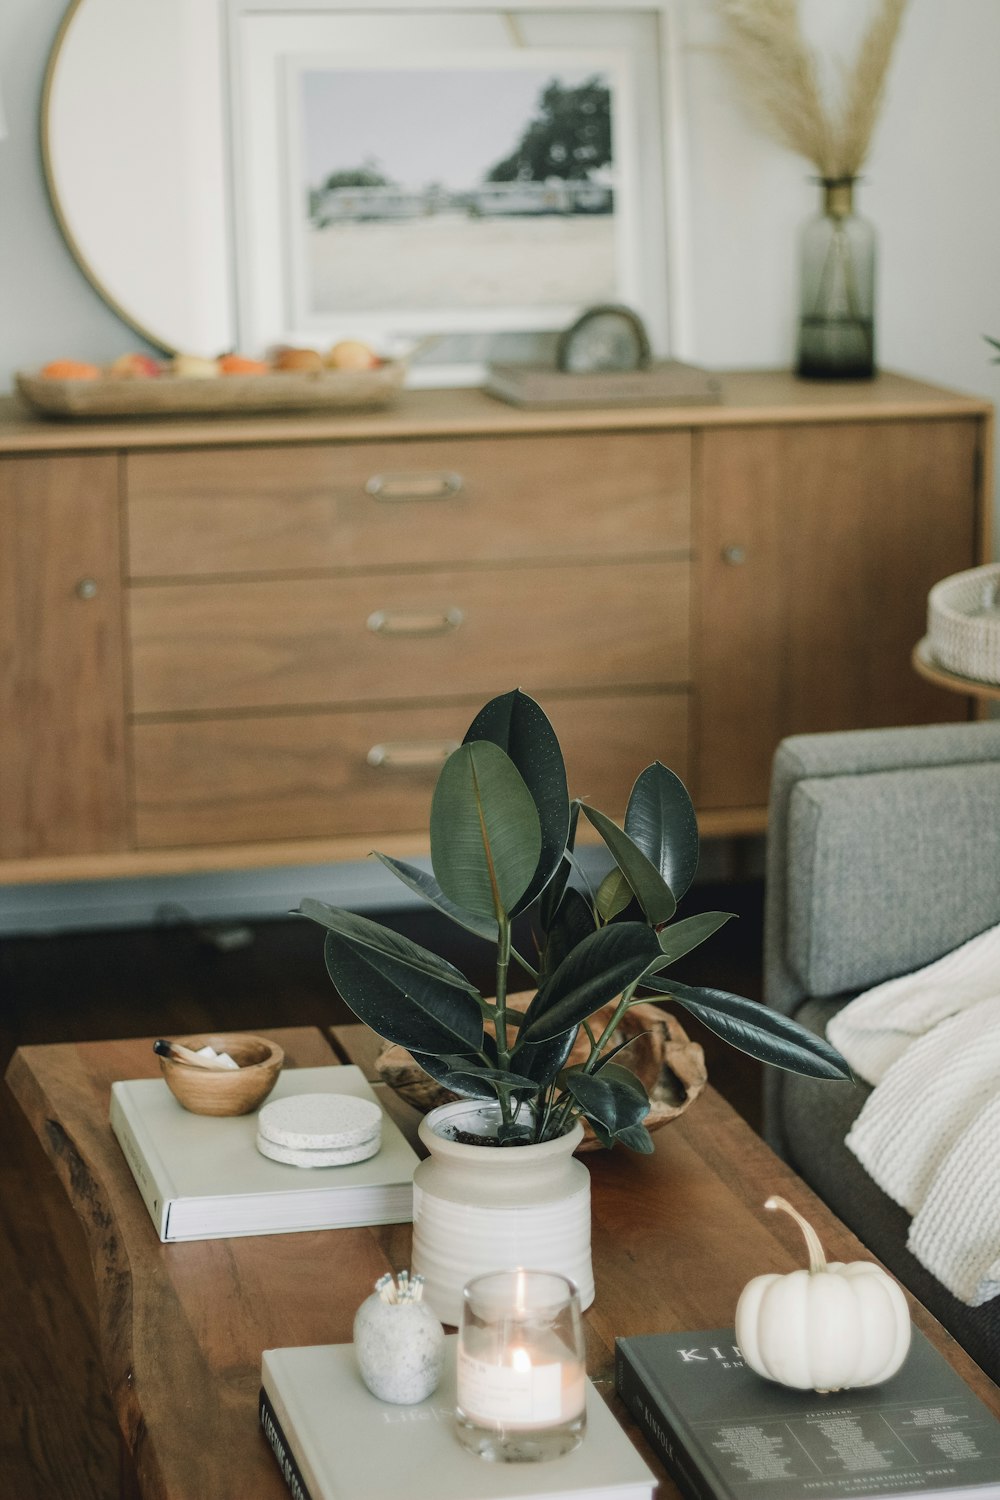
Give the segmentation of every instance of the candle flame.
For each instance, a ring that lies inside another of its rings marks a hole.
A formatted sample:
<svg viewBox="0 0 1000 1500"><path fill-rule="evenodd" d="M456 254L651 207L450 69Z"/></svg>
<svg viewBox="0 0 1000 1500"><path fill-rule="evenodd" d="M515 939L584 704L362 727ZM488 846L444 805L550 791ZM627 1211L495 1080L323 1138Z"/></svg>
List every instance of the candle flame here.
<svg viewBox="0 0 1000 1500"><path fill-rule="evenodd" d="M532 1367L530 1355L527 1349L522 1346L514 1346L511 1350L510 1356L513 1369L519 1372L524 1373L530 1371Z"/></svg>

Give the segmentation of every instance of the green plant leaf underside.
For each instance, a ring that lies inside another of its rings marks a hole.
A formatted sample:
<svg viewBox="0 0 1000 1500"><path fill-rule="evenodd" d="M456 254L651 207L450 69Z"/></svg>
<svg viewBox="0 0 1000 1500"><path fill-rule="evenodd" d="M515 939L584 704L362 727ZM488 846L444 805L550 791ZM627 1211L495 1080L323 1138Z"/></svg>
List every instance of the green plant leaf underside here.
<svg viewBox="0 0 1000 1500"><path fill-rule="evenodd" d="M602 812L583 803L584 813L603 839L640 904L649 923L654 927L670 921L676 910L676 901L672 892L657 869L627 834Z"/></svg>

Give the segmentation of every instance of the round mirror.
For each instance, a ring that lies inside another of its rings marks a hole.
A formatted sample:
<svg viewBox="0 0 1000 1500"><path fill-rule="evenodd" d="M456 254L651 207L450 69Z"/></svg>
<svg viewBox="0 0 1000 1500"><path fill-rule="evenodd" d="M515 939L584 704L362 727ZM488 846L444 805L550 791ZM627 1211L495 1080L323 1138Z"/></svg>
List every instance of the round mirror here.
<svg viewBox="0 0 1000 1500"><path fill-rule="evenodd" d="M230 247L220 8L201 0L74 0L63 22L49 64L43 104L43 151L50 194L65 238L87 276L115 311L150 342L167 350L213 355L234 346L233 274Z"/></svg>

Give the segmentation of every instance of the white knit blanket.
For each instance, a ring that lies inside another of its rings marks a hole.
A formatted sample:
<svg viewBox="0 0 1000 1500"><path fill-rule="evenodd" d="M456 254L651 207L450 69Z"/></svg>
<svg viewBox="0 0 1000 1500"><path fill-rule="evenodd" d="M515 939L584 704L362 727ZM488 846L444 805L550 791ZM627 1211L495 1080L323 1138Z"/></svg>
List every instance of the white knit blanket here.
<svg viewBox="0 0 1000 1500"><path fill-rule="evenodd" d="M826 1033L857 1074L875 1086L845 1142L883 1191L912 1215L907 1247L960 1301L977 1307L1000 1293L1000 924L922 970L885 983L856 998L831 1021Z"/></svg>

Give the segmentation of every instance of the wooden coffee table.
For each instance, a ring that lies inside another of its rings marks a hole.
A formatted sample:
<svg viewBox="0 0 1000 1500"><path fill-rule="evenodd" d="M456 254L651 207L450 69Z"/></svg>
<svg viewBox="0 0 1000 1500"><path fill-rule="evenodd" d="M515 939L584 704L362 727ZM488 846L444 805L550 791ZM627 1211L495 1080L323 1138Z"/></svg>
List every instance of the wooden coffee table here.
<svg viewBox="0 0 1000 1500"><path fill-rule="evenodd" d="M409 1266L410 1226L314 1232L161 1245L108 1124L109 1086L116 1079L157 1075L150 1039L21 1048L11 1062L6 1079L62 1181L89 1243L99 1314L101 1351L123 1443L123 1491L150 1500L281 1500L288 1495L256 1420L261 1351L266 1347L350 1341L355 1310L381 1273ZM869 1258L861 1245L710 1087L689 1111L657 1134L655 1154L643 1158L621 1150L586 1157L593 1181L593 1241L597 1299L586 1316L588 1371L659 1473L663 1471L627 1422L613 1392L614 1336L730 1324L739 1292L752 1274L787 1271L803 1263L802 1236L786 1216L763 1213L764 1198L778 1190L813 1220L832 1259ZM913 1318L998 1416L1000 1391L919 1304L911 1303ZM322 1034L310 1028L267 1032L283 1045L291 1067L339 1062ZM337 1028L332 1040L342 1058L370 1068L374 1040L359 1027ZM399 1122L412 1131L416 1116L394 1098L385 1101ZM678 1493L665 1477L658 1491L663 1500Z"/></svg>

